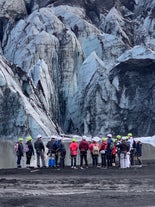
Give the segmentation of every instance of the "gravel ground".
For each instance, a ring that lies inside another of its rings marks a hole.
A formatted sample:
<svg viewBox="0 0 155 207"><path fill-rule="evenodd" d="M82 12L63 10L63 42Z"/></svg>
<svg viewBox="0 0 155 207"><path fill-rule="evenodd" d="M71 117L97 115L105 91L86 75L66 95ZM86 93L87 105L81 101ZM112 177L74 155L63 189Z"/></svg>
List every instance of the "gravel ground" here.
<svg viewBox="0 0 155 207"><path fill-rule="evenodd" d="M0 170L0 207L65 207L69 206L80 207L86 206L93 207L103 206L108 207L130 207L128 206L137 207L155 207L155 164L148 163L141 167L136 166L129 169L119 169L117 166L109 169L96 168L80 169L71 169L67 167L61 170L53 169L3 169Z"/></svg>

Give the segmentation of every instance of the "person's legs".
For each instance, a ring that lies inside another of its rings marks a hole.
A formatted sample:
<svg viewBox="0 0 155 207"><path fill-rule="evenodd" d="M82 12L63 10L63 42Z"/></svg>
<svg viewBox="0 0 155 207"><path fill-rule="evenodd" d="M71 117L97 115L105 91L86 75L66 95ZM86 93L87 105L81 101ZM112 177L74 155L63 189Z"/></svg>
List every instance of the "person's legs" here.
<svg viewBox="0 0 155 207"><path fill-rule="evenodd" d="M98 163L98 155L93 155L93 167L97 167Z"/></svg>
<svg viewBox="0 0 155 207"><path fill-rule="evenodd" d="M112 165L112 158L110 153L108 153L107 156L107 167L113 166Z"/></svg>
<svg viewBox="0 0 155 207"><path fill-rule="evenodd" d="M52 167L52 158L50 156L48 159L48 167Z"/></svg>
<svg viewBox="0 0 155 207"><path fill-rule="evenodd" d="M73 167L73 155L71 155L71 167Z"/></svg>
<svg viewBox="0 0 155 207"><path fill-rule="evenodd" d="M40 155L41 154L37 153L37 167L40 167Z"/></svg>
<svg viewBox="0 0 155 207"><path fill-rule="evenodd" d="M142 161L140 157L141 156L137 156L137 160L140 166L141 164L142 166Z"/></svg>
<svg viewBox="0 0 155 207"><path fill-rule="evenodd" d="M106 167L106 154L101 154L101 165L102 167Z"/></svg>
<svg viewBox="0 0 155 207"><path fill-rule="evenodd" d="M83 152L80 152L80 167L83 167L83 160L84 156Z"/></svg>
<svg viewBox="0 0 155 207"><path fill-rule="evenodd" d="M85 166L88 167L87 152L84 152L84 156Z"/></svg>
<svg viewBox="0 0 155 207"><path fill-rule="evenodd" d="M131 165L132 165L136 164L134 162L134 158L135 152L134 154L134 150L133 148L130 152L130 161Z"/></svg>
<svg viewBox="0 0 155 207"><path fill-rule="evenodd" d="M92 164L94 168L95 166L95 157L92 153Z"/></svg>
<svg viewBox="0 0 155 207"><path fill-rule="evenodd" d="M112 154L112 165L115 166L116 164L116 155Z"/></svg>
<svg viewBox="0 0 155 207"><path fill-rule="evenodd" d="M98 155L96 155L95 158L95 163L97 167L98 165Z"/></svg>
<svg viewBox="0 0 155 207"><path fill-rule="evenodd" d="M76 167L76 154L74 157L74 167Z"/></svg>
<svg viewBox="0 0 155 207"><path fill-rule="evenodd" d="M21 158L22 158L19 154L17 157L17 167L20 168L21 168Z"/></svg>
<svg viewBox="0 0 155 207"><path fill-rule="evenodd" d="M129 152L127 152L126 157L126 167L129 168L130 166L130 156Z"/></svg>
<svg viewBox="0 0 155 207"><path fill-rule="evenodd" d="M60 168L64 168L65 164L64 163L65 158L62 156L60 156Z"/></svg>
<svg viewBox="0 0 155 207"><path fill-rule="evenodd" d="M26 167L30 167L31 155L26 155Z"/></svg>
<svg viewBox="0 0 155 207"><path fill-rule="evenodd" d="M45 161L44 152L41 152L41 156L42 164L43 167L46 167Z"/></svg>
<svg viewBox="0 0 155 207"><path fill-rule="evenodd" d="M120 168L125 168L125 163L124 165L125 160L124 157L124 153L120 153Z"/></svg>

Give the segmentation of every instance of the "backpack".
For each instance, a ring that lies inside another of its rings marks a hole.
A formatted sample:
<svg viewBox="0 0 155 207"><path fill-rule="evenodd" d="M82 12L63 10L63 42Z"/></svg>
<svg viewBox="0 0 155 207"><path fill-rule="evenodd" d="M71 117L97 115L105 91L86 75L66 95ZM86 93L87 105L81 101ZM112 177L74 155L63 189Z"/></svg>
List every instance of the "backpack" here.
<svg viewBox="0 0 155 207"><path fill-rule="evenodd" d="M24 144L23 148L23 152L28 152L29 150L28 144Z"/></svg>
<svg viewBox="0 0 155 207"><path fill-rule="evenodd" d="M17 141L14 145L14 149L16 153L18 150L19 145Z"/></svg>
<svg viewBox="0 0 155 207"><path fill-rule="evenodd" d="M110 145L110 149L113 150L115 146L113 141L112 143L111 141Z"/></svg>
<svg viewBox="0 0 155 207"><path fill-rule="evenodd" d="M99 155L99 147L97 145L93 145L93 147L92 154L95 155Z"/></svg>

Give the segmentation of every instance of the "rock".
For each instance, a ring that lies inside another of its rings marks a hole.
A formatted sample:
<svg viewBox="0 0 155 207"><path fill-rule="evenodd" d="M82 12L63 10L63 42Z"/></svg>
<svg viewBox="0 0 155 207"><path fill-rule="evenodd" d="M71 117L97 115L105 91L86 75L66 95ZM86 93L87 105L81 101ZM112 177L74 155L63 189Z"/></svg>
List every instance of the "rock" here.
<svg viewBox="0 0 155 207"><path fill-rule="evenodd" d="M116 134L119 133L126 135L128 131L132 131L136 135L154 135L154 120L153 116L155 111L154 104L154 74L153 70L154 64L154 51L155 47L154 32L154 15L155 1L126 1L122 0L115 1L104 1L99 0L95 1L88 0L72 1L44 1L36 0L32 1L28 0L18 2L13 0L8 2L3 0L0 4L1 11L0 22L0 34L2 61L2 66L4 57L7 59L7 67L2 67L4 71L0 71L0 87L2 96L1 107L3 117L8 107L11 111L6 115L11 120L18 117L16 125L11 121L7 127L7 119L3 119L3 126L0 127L4 136L23 134L27 134L29 131L35 135L41 129L40 133L49 135L52 132L58 133L62 130L66 133L76 132L80 134L103 135L109 132ZM17 86L8 85L8 77L10 82L10 78ZM12 93L12 88L16 92ZM14 89L18 87L18 92ZM10 71L5 74L6 70ZM28 130L30 126L32 130Z"/></svg>
<svg viewBox="0 0 155 207"><path fill-rule="evenodd" d="M1 88L0 93L1 98L0 101L0 112L1 110L0 117L0 133L3 139L6 138L14 139L20 136L31 134L35 139L38 133L48 136L52 133L58 133L56 125L52 121L49 115L46 114L46 111L43 110L40 102L33 88L30 84L28 78L26 79L26 75L22 77L20 74L20 79L15 77L10 67L4 62L2 57L0 57L0 84ZM26 91L26 87L22 92L22 87L25 82L26 85L26 81L30 88L30 93L27 92L26 97L24 94ZM16 75L17 77L17 70Z"/></svg>

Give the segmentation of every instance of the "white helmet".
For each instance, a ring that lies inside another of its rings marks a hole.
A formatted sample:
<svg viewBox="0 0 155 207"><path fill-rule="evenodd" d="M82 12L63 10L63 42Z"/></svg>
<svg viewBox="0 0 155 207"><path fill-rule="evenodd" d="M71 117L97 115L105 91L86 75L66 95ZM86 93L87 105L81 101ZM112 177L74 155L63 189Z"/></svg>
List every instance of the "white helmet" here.
<svg viewBox="0 0 155 207"><path fill-rule="evenodd" d="M112 134L107 134L107 137L112 138Z"/></svg>
<svg viewBox="0 0 155 207"><path fill-rule="evenodd" d="M88 138L84 135L83 137L82 135L82 139L85 140Z"/></svg>
<svg viewBox="0 0 155 207"><path fill-rule="evenodd" d="M58 140L62 140L62 137L58 136L57 139Z"/></svg>
<svg viewBox="0 0 155 207"><path fill-rule="evenodd" d="M41 138L43 136L40 134L36 136L38 137L36 138Z"/></svg>
<svg viewBox="0 0 155 207"><path fill-rule="evenodd" d="M126 140L126 137L122 137L122 140Z"/></svg>

